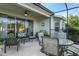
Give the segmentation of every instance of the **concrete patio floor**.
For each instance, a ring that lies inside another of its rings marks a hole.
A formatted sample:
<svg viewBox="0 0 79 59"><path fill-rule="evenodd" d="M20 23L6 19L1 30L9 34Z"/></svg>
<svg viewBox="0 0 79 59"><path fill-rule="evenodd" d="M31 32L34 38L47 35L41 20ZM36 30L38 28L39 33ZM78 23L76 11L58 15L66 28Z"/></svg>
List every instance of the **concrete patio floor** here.
<svg viewBox="0 0 79 59"><path fill-rule="evenodd" d="M18 53L17 50L16 46L12 46L10 47L11 48L7 47L7 52L2 54L4 55L2 56L46 56L44 53L40 52L41 47L38 42L39 41L34 40L33 42L27 42L24 44L20 44L20 45ZM78 55L79 53L79 45L73 44L73 45L69 47L69 49L77 53ZM68 53L64 55L66 56L70 55L68 54Z"/></svg>
<svg viewBox="0 0 79 59"><path fill-rule="evenodd" d="M21 44L18 52L17 53L16 46L11 46L9 49L7 46L7 50L6 54L4 53L3 52L3 56L45 56L45 54L41 52L40 53L41 45L40 47L37 41L32 41L34 42L26 42L25 44Z"/></svg>

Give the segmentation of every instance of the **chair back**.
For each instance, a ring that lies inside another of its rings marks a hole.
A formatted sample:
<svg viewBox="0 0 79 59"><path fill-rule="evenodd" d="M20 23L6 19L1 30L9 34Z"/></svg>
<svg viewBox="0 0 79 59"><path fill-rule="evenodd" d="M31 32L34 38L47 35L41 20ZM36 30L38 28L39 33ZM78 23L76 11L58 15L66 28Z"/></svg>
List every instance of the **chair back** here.
<svg viewBox="0 0 79 59"><path fill-rule="evenodd" d="M43 35L44 36L43 32L39 32L41 33L38 33L38 38L41 42L42 40Z"/></svg>
<svg viewBox="0 0 79 59"><path fill-rule="evenodd" d="M67 39L66 33L62 32L59 32L58 37L58 38L63 39Z"/></svg>
<svg viewBox="0 0 79 59"><path fill-rule="evenodd" d="M54 33L54 37L53 38L57 39L58 37L58 32L55 31Z"/></svg>
<svg viewBox="0 0 79 59"><path fill-rule="evenodd" d="M43 42L44 52L48 54L48 55L52 55L57 56L59 55L59 43L57 39L45 38L43 38Z"/></svg>
<svg viewBox="0 0 79 59"><path fill-rule="evenodd" d="M16 42L16 39L13 33L9 33L7 36L7 38L5 40L7 44L13 43Z"/></svg>

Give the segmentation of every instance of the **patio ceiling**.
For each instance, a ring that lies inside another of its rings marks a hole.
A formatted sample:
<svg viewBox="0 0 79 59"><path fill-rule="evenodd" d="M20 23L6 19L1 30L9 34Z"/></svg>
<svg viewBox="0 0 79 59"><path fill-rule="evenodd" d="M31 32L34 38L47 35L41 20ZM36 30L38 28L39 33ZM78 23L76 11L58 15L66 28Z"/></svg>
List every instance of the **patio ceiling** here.
<svg viewBox="0 0 79 59"><path fill-rule="evenodd" d="M28 15L27 19L34 19L32 20L36 19L38 20L39 19L43 19L47 18L47 17L43 15L33 11L29 9L27 9L17 4L12 3L14 4L10 3L4 3L0 4L0 13L7 14L11 16L16 16L17 17L26 19L27 18L23 15L25 15L24 12L27 11Z"/></svg>

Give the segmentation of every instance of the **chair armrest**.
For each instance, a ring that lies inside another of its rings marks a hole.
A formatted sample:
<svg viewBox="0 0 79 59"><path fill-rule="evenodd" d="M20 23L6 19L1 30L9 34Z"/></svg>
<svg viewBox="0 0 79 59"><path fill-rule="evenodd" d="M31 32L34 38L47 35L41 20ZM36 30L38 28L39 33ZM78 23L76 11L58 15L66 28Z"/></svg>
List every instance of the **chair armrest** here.
<svg viewBox="0 0 79 59"><path fill-rule="evenodd" d="M17 43L21 42L20 41L20 39L17 39Z"/></svg>
<svg viewBox="0 0 79 59"><path fill-rule="evenodd" d="M20 39L17 39L18 42Z"/></svg>

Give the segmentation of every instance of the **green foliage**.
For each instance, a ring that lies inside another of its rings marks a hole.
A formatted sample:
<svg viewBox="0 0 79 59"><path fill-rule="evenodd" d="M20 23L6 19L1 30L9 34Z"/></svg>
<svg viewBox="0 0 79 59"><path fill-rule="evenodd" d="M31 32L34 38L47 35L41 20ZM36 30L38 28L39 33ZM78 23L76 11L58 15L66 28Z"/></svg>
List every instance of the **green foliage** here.
<svg viewBox="0 0 79 59"><path fill-rule="evenodd" d="M47 31L45 30L41 30L38 32L43 32L44 34L44 36L49 36Z"/></svg>
<svg viewBox="0 0 79 59"><path fill-rule="evenodd" d="M79 34L79 16L75 16L71 15L68 17L68 32L71 33Z"/></svg>
<svg viewBox="0 0 79 59"><path fill-rule="evenodd" d="M79 16L77 16L69 15L68 20L68 24L67 28L68 30L68 38L76 42L79 42ZM67 30L66 29L66 31L67 31Z"/></svg>
<svg viewBox="0 0 79 59"><path fill-rule="evenodd" d="M4 42L3 41L2 37L1 39L0 37L0 43Z"/></svg>
<svg viewBox="0 0 79 59"><path fill-rule="evenodd" d="M24 32L19 32L18 35L18 37L25 37L26 35L26 33Z"/></svg>
<svg viewBox="0 0 79 59"><path fill-rule="evenodd" d="M9 33L8 36L8 38L13 38L14 36L14 34L13 33Z"/></svg>
<svg viewBox="0 0 79 59"><path fill-rule="evenodd" d="M3 42L4 40L7 36L6 32L4 31L0 31L0 42Z"/></svg>
<svg viewBox="0 0 79 59"><path fill-rule="evenodd" d="M71 15L68 17L68 24L69 26L74 28L79 29L79 16L75 16Z"/></svg>
<svg viewBox="0 0 79 59"><path fill-rule="evenodd" d="M7 37L8 37L7 41L10 43L12 43L14 39L13 40L14 36L14 33L9 33Z"/></svg>

